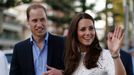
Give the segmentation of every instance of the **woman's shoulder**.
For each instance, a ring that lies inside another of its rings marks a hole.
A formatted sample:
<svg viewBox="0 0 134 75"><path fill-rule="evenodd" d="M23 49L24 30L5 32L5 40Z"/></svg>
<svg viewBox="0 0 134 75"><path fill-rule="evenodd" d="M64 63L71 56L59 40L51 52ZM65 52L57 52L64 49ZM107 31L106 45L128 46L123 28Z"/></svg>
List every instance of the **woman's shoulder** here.
<svg viewBox="0 0 134 75"><path fill-rule="evenodd" d="M111 54L109 50L107 49L103 49L102 52L103 57L104 56L109 55L107 56L111 56Z"/></svg>

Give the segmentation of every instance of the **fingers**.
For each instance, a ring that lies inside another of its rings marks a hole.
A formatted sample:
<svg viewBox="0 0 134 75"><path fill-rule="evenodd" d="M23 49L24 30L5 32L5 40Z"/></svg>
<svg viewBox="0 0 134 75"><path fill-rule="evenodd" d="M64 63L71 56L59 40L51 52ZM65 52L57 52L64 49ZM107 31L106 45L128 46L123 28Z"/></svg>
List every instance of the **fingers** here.
<svg viewBox="0 0 134 75"><path fill-rule="evenodd" d="M41 75L48 75L48 72L45 72Z"/></svg>
<svg viewBox="0 0 134 75"><path fill-rule="evenodd" d="M52 67L51 67L46 64L45 67L46 65L46 67L49 71L44 72L42 75L52 75L54 74L50 71L54 68Z"/></svg>
<svg viewBox="0 0 134 75"><path fill-rule="evenodd" d="M109 40L111 40L113 35L113 33L111 32L109 32L107 38Z"/></svg>
<svg viewBox="0 0 134 75"><path fill-rule="evenodd" d="M46 72L41 75L53 75L55 74L49 71Z"/></svg>
<svg viewBox="0 0 134 75"><path fill-rule="evenodd" d="M54 69L52 68L54 67L51 67L46 64L46 68L50 70Z"/></svg>
<svg viewBox="0 0 134 75"><path fill-rule="evenodd" d="M117 37L117 28L116 26L113 34L114 37Z"/></svg>
<svg viewBox="0 0 134 75"><path fill-rule="evenodd" d="M43 75L54 75L53 71L54 69L55 68L48 66L47 64L45 65L48 70L47 72L43 73Z"/></svg>
<svg viewBox="0 0 134 75"><path fill-rule="evenodd" d="M113 34L115 38L122 39L123 39L124 35L124 33L121 27L117 26L116 27L114 31L114 34Z"/></svg>
<svg viewBox="0 0 134 75"><path fill-rule="evenodd" d="M122 36L120 38L122 41L125 35L125 33L122 33Z"/></svg>
<svg viewBox="0 0 134 75"><path fill-rule="evenodd" d="M117 32L117 38L120 38L122 34L122 30L119 26Z"/></svg>
<svg viewBox="0 0 134 75"><path fill-rule="evenodd" d="M46 68L49 69L49 70L42 74L45 75L62 75L62 70L57 69L49 66L47 65L46 64Z"/></svg>

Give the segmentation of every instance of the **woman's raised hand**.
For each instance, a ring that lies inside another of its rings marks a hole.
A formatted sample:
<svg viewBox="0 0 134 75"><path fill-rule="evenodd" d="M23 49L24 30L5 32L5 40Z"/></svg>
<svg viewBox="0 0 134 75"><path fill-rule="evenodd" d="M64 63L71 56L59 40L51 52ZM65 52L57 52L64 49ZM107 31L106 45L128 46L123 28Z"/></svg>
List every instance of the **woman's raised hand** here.
<svg viewBox="0 0 134 75"><path fill-rule="evenodd" d="M113 57L114 56L115 56L119 54L120 46L121 48L122 41L124 37L124 33L121 27L117 26L116 25L114 32L113 33L111 32L108 33L108 37L107 42L108 49L109 49Z"/></svg>

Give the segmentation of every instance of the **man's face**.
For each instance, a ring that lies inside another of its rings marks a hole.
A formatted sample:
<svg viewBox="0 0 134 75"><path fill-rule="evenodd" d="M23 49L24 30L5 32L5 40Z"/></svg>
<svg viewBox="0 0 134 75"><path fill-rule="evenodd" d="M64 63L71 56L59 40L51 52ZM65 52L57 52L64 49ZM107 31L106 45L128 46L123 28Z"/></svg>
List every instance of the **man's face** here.
<svg viewBox="0 0 134 75"><path fill-rule="evenodd" d="M47 17L45 12L42 8L38 8L36 9L31 9L29 13L28 25L29 25L33 36L36 37L43 37L45 35L47 26Z"/></svg>

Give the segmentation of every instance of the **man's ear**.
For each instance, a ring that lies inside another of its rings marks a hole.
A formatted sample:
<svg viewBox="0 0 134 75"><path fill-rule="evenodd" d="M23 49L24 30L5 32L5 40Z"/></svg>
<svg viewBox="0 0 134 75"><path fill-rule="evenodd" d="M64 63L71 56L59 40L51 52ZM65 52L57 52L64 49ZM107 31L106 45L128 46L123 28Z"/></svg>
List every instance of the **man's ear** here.
<svg viewBox="0 0 134 75"><path fill-rule="evenodd" d="M26 22L25 25L29 30L30 28L29 22Z"/></svg>

